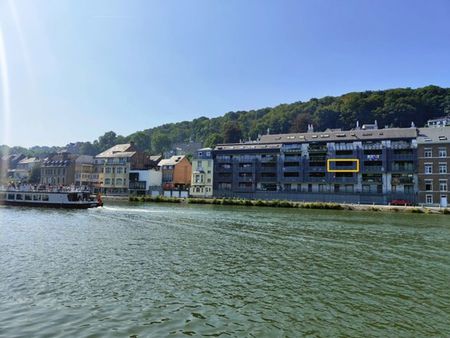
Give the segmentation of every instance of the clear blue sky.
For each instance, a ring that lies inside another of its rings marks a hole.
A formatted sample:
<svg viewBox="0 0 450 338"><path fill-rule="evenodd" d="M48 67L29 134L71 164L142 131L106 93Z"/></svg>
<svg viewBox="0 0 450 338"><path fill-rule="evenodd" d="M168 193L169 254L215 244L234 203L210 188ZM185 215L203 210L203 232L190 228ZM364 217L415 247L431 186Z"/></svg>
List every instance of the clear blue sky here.
<svg viewBox="0 0 450 338"><path fill-rule="evenodd" d="M123 135L165 123L187 120L202 116L214 117L233 110L246 110L330 95L339 95L347 92L402 87L418 87L433 84L450 88L450 0L417 1L413 0L312 0L308 1L220 0L39 0L0 0L0 38L3 42L10 96L9 145L64 145L72 141L92 141L106 131L113 130ZM0 92L1 130L5 139L5 99ZM4 90L5 69L1 69L0 84Z"/></svg>

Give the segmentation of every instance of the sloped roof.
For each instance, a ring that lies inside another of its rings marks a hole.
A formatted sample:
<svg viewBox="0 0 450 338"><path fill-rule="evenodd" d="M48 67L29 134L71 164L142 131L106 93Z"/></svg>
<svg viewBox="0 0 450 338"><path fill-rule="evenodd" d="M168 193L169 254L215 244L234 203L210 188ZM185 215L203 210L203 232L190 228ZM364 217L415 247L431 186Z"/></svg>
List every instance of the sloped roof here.
<svg viewBox="0 0 450 338"><path fill-rule="evenodd" d="M17 163L21 164L26 164L38 162L41 160L35 157L30 157L32 158L27 158L23 159Z"/></svg>
<svg viewBox="0 0 450 338"><path fill-rule="evenodd" d="M450 127L431 127L429 128L420 128L419 131L419 135L417 140L418 144L442 143L450 143Z"/></svg>
<svg viewBox="0 0 450 338"><path fill-rule="evenodd" d="M97 158L120 157L130 157L132 156L137 152L133 151L134 147L129 143L125 144L119 144L114 146L95 156ZM116 154L121 154L119 155Z"/></svg>
<svg viewBox="0 0 450 338"><path fill-rule="evenodd" d="M254 150L275 149L280 149L282 145L281 144L270 144L252 143L248 143L240 144L242 143L239 143L235 144L220 144L216 146L215 150Z"/></svg>
<svg viewBox="0 0 450 338"><path fill-rule="evenodd" d="M151 155L153 156L149 156L150 160L154 162L158 162L162 159L162 155Z"/></svg>
<svg viewBox="0 0 450 338"><path fill-rule="evenodd" d="M386 129L362 130L336 131L314 132L285 134L263 135L257 143L293 143L316 142L353 141L394 139L413 138L417 137L417 128L384 128Z"/></svg>
<svg viewBox="0 0 450 338"><path fill-rule="evenodd" d="M158 165L159 166L175 165L182 161L185 157L184 155L179 155L181 156L172 156L172 157L168 159L164 159L159 162Z"/></svg>

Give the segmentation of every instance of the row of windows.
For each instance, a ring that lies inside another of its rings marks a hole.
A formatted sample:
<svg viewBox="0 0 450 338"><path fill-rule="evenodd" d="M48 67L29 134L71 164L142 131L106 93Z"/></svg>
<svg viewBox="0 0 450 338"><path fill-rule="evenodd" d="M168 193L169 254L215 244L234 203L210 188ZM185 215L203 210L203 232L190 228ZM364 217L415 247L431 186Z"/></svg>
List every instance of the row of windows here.
<svg viewBox="0 0 450 338"><path fill-rule="evenodd" d="M447 180L439 180L439 191L446 192L448 188L447 184ZM425 180L425 191L433 191L433 180Z"/></svg>
<svg viewBox="0 0 450 338"><path fill-rule="evenodd" d="M59 168L55 169L43 169L44 173L44 175L65 175L65 168Z"/></svg>
<svg viewBox="0 0 450 338"><path fill-rule="evenodd" d="M439 149L438 150L438 157L443 158L447 157L447 149L445 148L441 148ZM425 148L424 151L424 157L433 157L433 153L432 148Z"/></svg>
<svg viewBox="0 0 450 338"><path fill-rule="evenodd" d="M426 174L432 174L433 172L433 164L429 163L425 163L424 168L425 175ZM440 163L438 173L441 174L446 174L447 172L447 164L443 163Z"/></svg>
<svg viewBox="0 0 450 338"><path fill-rule="evenodd" d="M13 200L22 201L22 200L29 201L48 201L50 197L46 194L18 194L10 193L6 194L4 193L0 193L0 200L5 200L5 199L9 200Z"/></svg>
<svg viewBox="0 0 450 338"><path fill-rule="evenodd" d="M210 192L212 192L212 189L209 187L204 187L206 188L200 187L196 187L195 189L194 187L194 191L197 193Z"/></svg>
<svg viewBox="0 0 450 338"><path fill-rule="evenodd" d="M105 167L104 171L106 174L115 173L120 174L125 173L126 175L127 171L127 167Z"/></svg>
<svg viewBox="0 0 450 338"><path fill-rule="evenodd" d="M119 178L115 179L106 178L104 183L106 184L104 185L115 185L119 186L122 185L126 185L126 179Z"/></svg>

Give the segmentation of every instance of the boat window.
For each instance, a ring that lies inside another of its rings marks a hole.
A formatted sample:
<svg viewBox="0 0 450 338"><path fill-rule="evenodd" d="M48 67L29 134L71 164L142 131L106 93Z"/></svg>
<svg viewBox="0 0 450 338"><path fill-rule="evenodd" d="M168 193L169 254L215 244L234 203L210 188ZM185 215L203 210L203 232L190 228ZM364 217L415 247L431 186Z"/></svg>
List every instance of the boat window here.
<svg viewBox="0 0 450 338"><path fill-rule="evenodd" d="M31 201L32 199L31 195L29 194L25 194L25 200Z"/></svg>
<svg viewBox="0 0 450 338"><path fill-rule="evenodd" d="M15 198L15 194L8 194L8 200L14 200Z"/></svg>
<svg viewBox="0 0 450 338"><path fill-rule="evenodd" d="M49 196L47 195L42 195L42 201L49 201Z"/></svg>
<svg viewBox="0 0 450 338"><path fill-rule="evenodd" d="M33 200L36 201L42 200L41 199L41 195L37 194L34 194L33 196Z"/></svg>
<svg viewBox="0 0 450 338"><path fill-rule="evenodd" d="M16 200L23 200L23 198L22 194L16 194Z"/></svg>
<svg viewBox="0 0 450 338"><path fill-rule="evenodd" d="M67 198L69 199L67 200L73 202L78 200L78 195L76 194L68 194Z"/></svg>

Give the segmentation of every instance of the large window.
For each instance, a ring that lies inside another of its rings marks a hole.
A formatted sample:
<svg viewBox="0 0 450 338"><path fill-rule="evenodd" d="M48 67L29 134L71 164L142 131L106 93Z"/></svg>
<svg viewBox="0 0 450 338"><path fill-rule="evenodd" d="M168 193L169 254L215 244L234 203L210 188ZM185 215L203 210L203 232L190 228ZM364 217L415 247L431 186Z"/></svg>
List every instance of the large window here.
<svg viewBox="0 0 450 338"><path fill-rule="evenodd" d="M447 190L447 180L440 180L439 183L439 188L441 189L438 189L442 192L446 192Z"/></svg>
<svg viewBox="0 0 450 338"><path fill-rule="evenodd" d="M432 204L433 202L433 195L426 195L426 204Z"/></svg>
<svg viewBox="0 0 450 338"><path fill-rule="evenodd" d="M442 174L446 174L447 172L447 164L445 163L439 163L439 173Z"/></svg>
<svg viewBox="0 0 450 338"><path fill-rule="evenodd" d="M425 170L425 174L432 174L433 171L432 164L425 164L424 168Z"/></svg>
<svg viewBox="0 0 450 338"><path fill-rule="evenodd" d="M123 183L123 182L122 178L117 178L116 180L116 184L117 186L121 186Z"/></svg>
<svg viewBox="0 0 450 338"><path fill-rule="evenodd" d="M432 157L432 149L430 148L425 148L424 151L424 157Z"/></svg>
<svg viewBox="0 0 450 338"><path fill-rule="evenodd" d="M432 191L433 189L433 181L431 180L425 180L425 190L428 191Z"/></svg>
<svg viewBox="0 0 450 338"><path fill-rule="evenodd" d="M117 167L116 172L118 174L122 174L123 172L123 168L121 167Z"/></svg>
<svg viewBox="0 0 450 338"><path fill-rule="evenodd" d="M111 183L111 179L110 178L106 178L105 180L105 184L108 185L112 184Z"/></svg>
<svg viewBox="0 0 450 338"><path fill-rule="evenodd" d="M443 158L447 157L447 149L445 148L439 148L439 157Z"/></svg>

